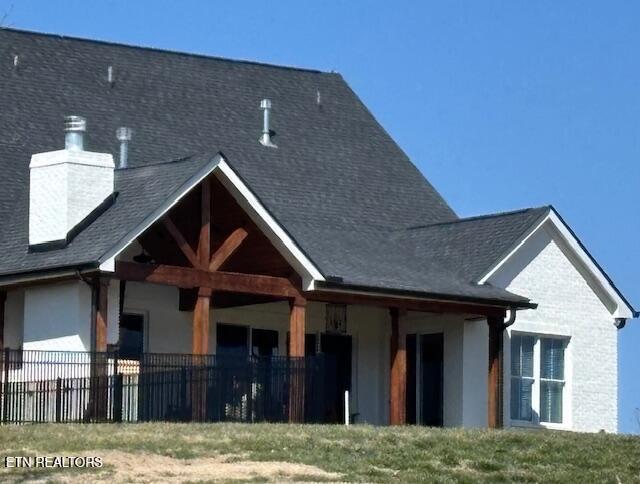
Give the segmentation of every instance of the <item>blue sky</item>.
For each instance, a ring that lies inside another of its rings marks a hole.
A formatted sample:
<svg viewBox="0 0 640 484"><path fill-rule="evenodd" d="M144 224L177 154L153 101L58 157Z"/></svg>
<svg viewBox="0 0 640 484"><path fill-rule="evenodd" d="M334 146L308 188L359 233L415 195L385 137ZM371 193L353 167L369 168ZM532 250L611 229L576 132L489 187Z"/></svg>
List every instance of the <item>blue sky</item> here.
<svg viewBox="0 0 640 484"><path fill-rule="evenodd" d="M553 203L631 302L640 308L640 288L637 277L640 266L640 65L638 61L640 2L552 1L526 1L315 2L285 1L274 2L162 1L70 1L0 0L0 13L9 11L6 23L14 27L236 58L339 71L401 146L461 216ZM620 430L640 433L634 410L640 406L640 321L635 320L620 332Z"/></svg>

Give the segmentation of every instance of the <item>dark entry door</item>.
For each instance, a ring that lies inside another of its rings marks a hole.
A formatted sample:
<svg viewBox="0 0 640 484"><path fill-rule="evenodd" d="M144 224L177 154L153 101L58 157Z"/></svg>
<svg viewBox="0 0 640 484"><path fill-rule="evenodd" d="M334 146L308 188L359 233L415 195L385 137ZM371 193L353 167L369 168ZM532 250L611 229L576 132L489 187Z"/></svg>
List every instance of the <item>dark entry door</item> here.
<svg viewBox="0 0 640 484"><path fill-rule="evenodd" d="M421 424L429 426L443 426L443 333L432 334L422 335L420 348L421 366Z"/></svg>
<svg viewBox="0 0 640 484"><path fill-rule="evenodd" d="M328 368L335 368L335 385L329 385L326 389L326 419L327 423L344 422L344 391L351 391L352 367L352 339L350 335L322 334L321 341L321 351L335 361L335 366L331 365ZM331 381L333 375L329 375ZM335 391L330 388L333 387Z"/></svg>

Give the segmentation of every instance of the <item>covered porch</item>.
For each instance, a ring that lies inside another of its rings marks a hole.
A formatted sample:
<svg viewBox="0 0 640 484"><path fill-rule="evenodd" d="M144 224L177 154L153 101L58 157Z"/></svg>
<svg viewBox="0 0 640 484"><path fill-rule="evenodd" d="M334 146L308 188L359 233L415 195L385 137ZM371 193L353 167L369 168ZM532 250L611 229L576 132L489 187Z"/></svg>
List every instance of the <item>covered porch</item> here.
<svg viewBox="0 0 640 484"><path fill-rule="evenodd" d="M342 281L322 277L306 257L255 198L221 169L208 173L178 197L169 201L118 247L99 270L87 271L48 284L74 284L89 288L91 308L87 350L93 363L117 354L116 358L141 361L146 354L190 354L190 367L200 367L206 376L209 357L270 360L285 358L286 364L324 357L331 363L323 368L326 391L322 393L322 421L343 422L346 411L351 420L376 424L485 425L496 428L502 424L503 391L500 378L505 315L509 303L484 300L451 300L399 291L346 286ZM304 371L292 372L282 380L288 396L288 422L309 422L309 375ZM199 422L207 418L208 376L197 386L191 378L188 390L192 408L190 418ZM92 363L90 376L93 388L101 385L99 378L118 375ZM23 348L38 350L47 346L28 343ZM254 394L252 382L240 400ZM93 400L100 400L100 393L93 393Z"/></svg>
<svg viewBox="0 0 640 484"><path fill-rule="evenodd" d="M467 353L477 356L472 347L479 344L486 348L483 373L486 423L490 428L502 425L501 357L506 304L438 300L389 291L385 294L335 287L332 280L313 283L313 270L309 270L303 254L295 253L256 204L221 172L209 176L117 256L110 284L119 284L120 312L139 315L137 326L142 328L143 351L247 356L300 358L327 354L335 363L335 392L330 392L327 421L344 421L344 391L348 391L349 415L357 421L398 425L409 423L463 425L464 336L467 332ZM107 306L96 308L96 331L99 351L107 349L101 326ZM304 415L291 414L291 421L304 421ZM430 360L429 348L436 353ZM430 370L432 380L424 375Z"/></svg>
<svg viewBox="0 0 640 484"><path fill-rule="evenodd" d="M325 394L324 422L344 423L344 390L349 391L350 422L380 425L393 424L420 424L438 426L486 426L488 422L487 399L490 391L501 391L489 377L488 348L489 327L485 319L471 318L469 314L439 313L390 309L386 306L308 301L304 309L304 353L305 357L326 356L331 363L326 370L334 372L326 378L336 387ZM292 309L287 301L215 309L211 310L208 337L210 354L271 358L292 357L290 342ZM192 313L177 311L179 291L169 286L132 282L128 283L123 313L137 316L145 350L156 353L191 353ZM335 328L335 313L345 311L345 326Z"/></svg>

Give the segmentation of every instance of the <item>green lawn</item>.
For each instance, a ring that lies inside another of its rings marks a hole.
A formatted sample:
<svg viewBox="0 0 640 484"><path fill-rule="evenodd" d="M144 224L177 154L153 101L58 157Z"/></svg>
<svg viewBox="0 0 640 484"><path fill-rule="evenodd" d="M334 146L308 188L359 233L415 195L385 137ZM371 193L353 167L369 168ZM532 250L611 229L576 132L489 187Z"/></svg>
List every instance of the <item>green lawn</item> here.
<svg viewBox="0 0 640 484"><path fill-rule="evenodd" d="M180 466L194 464L190 469L195 472L197 459L210 458L242 466L246 462L266 461L307 464L331 473L324 475L310 474L303 468L274 475L256 473L250 477L228 473L223 480L266 480L275 479L386 482L506 482L640 482L640 437L541 431L492 431L449 429L441 430L415 427L395 428L326 426L219 424L157 424L0 426L0 442L3 468L5 455L104 455L106 467L100 470L75 471L44 469L1 469L0 481L13 480L73 478L101 477L112 482L124 478L115 473L118 463L108 461L115 451L133 463L154 467L155 477L145 477L150 481L160 478L176 479L175 469L162 470L163 461L144 460L152 456L168 456ZM204 464L199 472L190 474L189 481L212 481L221 476L209 475Z"/></svg>

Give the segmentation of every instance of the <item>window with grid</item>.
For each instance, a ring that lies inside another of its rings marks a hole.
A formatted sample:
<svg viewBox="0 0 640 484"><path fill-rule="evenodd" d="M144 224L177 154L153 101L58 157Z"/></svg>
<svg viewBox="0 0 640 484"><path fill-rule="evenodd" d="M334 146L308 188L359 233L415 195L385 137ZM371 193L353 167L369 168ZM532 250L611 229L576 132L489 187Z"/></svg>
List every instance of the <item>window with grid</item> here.
<svg viewBox="0 0 640 484"><path fill-rule="evenodd" d="M541 338L540 343L541 348L540 369L540 422L562 423L564 378L564 363L565 341L557 338Z"/></svg>
<svg viewBox="0 0 640 484"><path fill-rule="evenodd" d="M511 339L511 418L516 420L533 421L533 413L532 409L533 397L532 393L534 380L534 350L535 338L532 336L520 335L513 335Z"/></svg>
<svg viewBox="0 0 640 484"><path fill-rule="evenodd" d="M563 423L563 403L565 383L565 352L568 340L564 338L550 337L544 337L535 335L512 333L511 338L511 419L519 421L559 424Z"/></svg>

